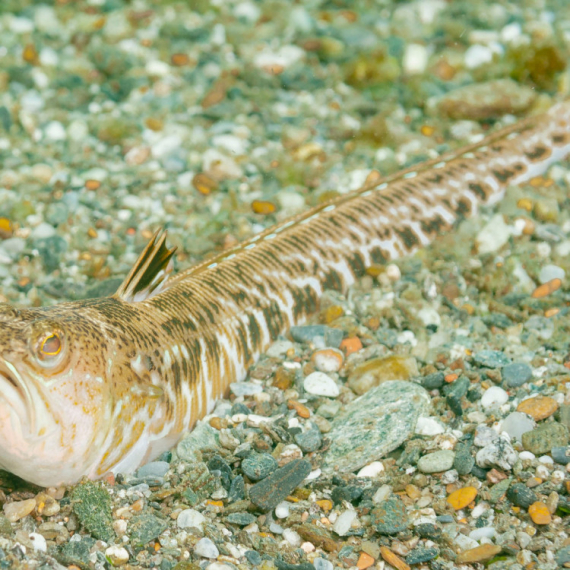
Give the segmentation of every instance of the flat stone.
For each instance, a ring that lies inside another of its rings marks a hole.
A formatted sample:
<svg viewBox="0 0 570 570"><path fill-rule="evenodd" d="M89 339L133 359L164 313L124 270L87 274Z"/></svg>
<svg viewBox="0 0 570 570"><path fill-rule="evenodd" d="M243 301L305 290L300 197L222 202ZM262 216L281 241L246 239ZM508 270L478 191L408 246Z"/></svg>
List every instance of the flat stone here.
<svg viewBox="0 0 570 570"><path fill-rule="evenodd" d="M407 380L419 374L417 363L414 357L407 356L391 355L389 356L376 358L366 361L359 365L350 372L348 379L347 384L356 394L361 395L367 392L372 388L381 384L387 381Z"/></svg>
<svg viewBox="0 0 570 570"><path fill-rule="evenodd" d="M458 473L460 475L466 475L470 473L475 463L475 460L471 453L470 447L464 444L460 444L456 446L453 467Z"/></svg>
<svg viewBox="0 0 570 570"><path fill-rule="evenodd" d="M144 465L137 470L136 475L137 478L157 478L164 477L168 471L170 467L170 463L163 461L155 461Z"/></svg>
<svg viewBox="0 0 570 570"><path fill-rule="evenodd" d="M434 547L429 548L419 547L411 551L406 557L406 563L411 566L427 562L437 557L439 553L439 549Z"/></svg>
<svg viewBox="0 0 570 570"><path fill-rule="evenodd" d="M206 450L217 450L219 445L219 433L205 422L199 422L194 429L181 440L177 446L176 451L180 459L191 462L196 462L196 452Z"/></svg>
<svg viewBox="0 0 570 570"><path fill-rule="evenodd" d="M318 371L310 374L304 379L303 387L306 392L312 395L335 398L340 394L340 390L335 381L329 376L323 372Z"/></svg>
<svg viewBox="0 0 570 570"><path fill-rule="evenodd" d="M250 499L253 503L261 509L267 511L274 508L289 495L293 492L296 487L300 485L312 470L311 464L306 459L296 459L277 469L266 478L252 486L249 491Z"/></svg>
<svg viewBox="0 0 570 570"><path fill-rule="evenodd" d="M138 546L143 546L158 538L159 535L167 529L167 522L150 513L143 513L133 517L129 522L129 532L132 544Z"/></svg>
<svg viewBox="0 0 570 570"><path fill-rule="evenodd" d="M557 447L552 447L551 452L552 457L555 462L563 465L567 465L570 461L570 447L566 446L561 446Z"/></svg>
<svg viewBox="0 0 570 570"><path fill-rule="evenodd" d="M469 564L486 561L501 553L502 547L498 545L489 544L485 544L460 553L455 560L455 564Z"/></svg>
<svg viewBox="0 0 570 570"><path fill-rule="evenodd" d="M419 415L428 415L430 404L430 397L426 390L417 384L403 381L388 381L373 389L350 403L346 407L332 422L332 428L326 437L331 441L331 445L324 458L322 469L326 472L354 472L373 461L380 459L398 447L412 436Z"/></svg>
<svg viewBox="0 0 570 570"><path fill-rule="evenodd" d="M217 558L219 555L219 550L211 539L204 537L197 542L194 548L194 553L199 556L206 558L213 559Z"/></svg>
<svg viewBox="0 0 570 570"><path fill-rule="evenodd" d="M535 492L522 483L514 483L509 488L506 494L508 500L516 506L527 509L539 499Z"/></svg>
<svg viewBox="0 0 570 570"><path fill-rule="evenodd" d="M536 396L522 401L517 407L517 411L520 412L525 413L533 418L536 422L547 418L554 414L558 408L558 402L552 398L543 396Z"/></svg>
<svg viewBox="0 0 570 570"><path fill-rule="evenodd" d="M523 447L537 456L549 453L553 447L560 447L568 445L569 441L568 429L562 424L555 422L551 422L539 426L533 430L523 434L522 439Z"/></svg>
<svg viewBox="0 0 570 570"><path fill-rule="evenodd" d="M244 512L237 512L235 513L230 513L226 519L228 523L235 524L241 526L246 526L256 521L256 517L250 513Z"/></svg>
<svg viewBox="0 0 570 570"><path fill-rule="evenodd" d="M417 465L419 471L425 473L437 473L446 471L452 468L456 454L450 450L440 450L435 452L427 454L421 457Z"/></svg>
<svg viewBox="0 0 570 570"><path fill-rule="evenodd" d="M501 368L511 363L510 359L501 352L492 350L483 350L473 355L473 360L480 365L489 368Z"/></svg>
<svg viewBox="0 0 570 570"><path fill-rule="evenodd" d="M379 534L391 536L407 529L409 521L404 502L397 495L393 495L385 500L377 507L371 511L371 522Z"/></svg>
<svg viewBox="0 0 570 570"><path fill-rule="evenodd" d="M241 467L244 474L252 481L260 481L277 469L278 465L276 460L269 453L252 453L247 458L242 461Z"/></svg>
<svg viewBox="0 0 570 570"><path fill-rule="evenodd" d="M338 348L343 339L344 335L342 330L322 325L307 325L305 326L293 326L290 330L291 337L297 342L302 343L313 343L331 347Z"/></svg>
<svg viewBox="0 0 570 570"><path fill-rule="evenodd" d="M501 371L503 382L510 387L518 387L532 379L532 369L528 364L524 363L513 362L503 367Z"/></svg>

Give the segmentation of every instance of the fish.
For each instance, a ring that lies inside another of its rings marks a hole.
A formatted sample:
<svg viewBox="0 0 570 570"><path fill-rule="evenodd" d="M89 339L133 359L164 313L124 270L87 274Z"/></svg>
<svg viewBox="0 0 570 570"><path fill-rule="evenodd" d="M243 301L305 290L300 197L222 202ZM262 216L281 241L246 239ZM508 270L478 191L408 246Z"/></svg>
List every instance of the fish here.
<svg viewBox="0 0 570 570"><path fill-rule="evenodd" d="M570 101L561 101L540 115L528 117L473 144L384 178L374 170L360 189L340 196L283 221L230 249L175 275L173 271L174 248L169 248L165 231L156 232L114 296L69 302L43 308L19 308L0 303L0 467L43 487L77 483L82 477L96 479L119 473L129 473L169 449L206 414L227 391L230 383L242 380L261 353L292 326L301 324L317 310L320 296L325 289L344 291L369 268L411 254L453 229L459 220L475 214L480 206L498 203L509 185L521 184L544 173L548 167L570 154Z"/></svg>

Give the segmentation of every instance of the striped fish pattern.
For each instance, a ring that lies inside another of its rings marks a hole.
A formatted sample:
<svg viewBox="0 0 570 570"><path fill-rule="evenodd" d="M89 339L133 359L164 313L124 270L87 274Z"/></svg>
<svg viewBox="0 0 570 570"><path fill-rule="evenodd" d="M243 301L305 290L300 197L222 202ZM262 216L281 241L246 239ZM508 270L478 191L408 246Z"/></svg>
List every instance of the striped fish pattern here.
<svg viewBox="0 0 570 570"><path fill-rule="evenodd" d="M280 335L315 311L323 289L345 290L369 267L411 254L451 228L458 220L475 214L479 205L498 202L509 185L520 184L544 172L549 166L570 153L570 102L561 102L543 114L534 116L494 133L478 143L385 178L373 173L360 189L284 221L237 246L172 277L170 273L173 250L166 248L164 234L158 234L149 244L117 293L113 297L61 304L52 308L19 310L0 304L0 466L42 486L74 482L85 475L96 479L110 472L129 472L173 445L183 432L211 410L231 382L243 379L249 366Z"/></svg>

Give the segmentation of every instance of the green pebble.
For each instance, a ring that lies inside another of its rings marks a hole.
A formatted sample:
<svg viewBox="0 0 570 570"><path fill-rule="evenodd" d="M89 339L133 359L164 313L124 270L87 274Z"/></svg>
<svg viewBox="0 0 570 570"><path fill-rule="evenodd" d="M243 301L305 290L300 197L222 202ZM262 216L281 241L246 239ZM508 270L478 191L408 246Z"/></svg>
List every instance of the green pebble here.
<svg viewBox="0 0 570 570"><path fill-rule="evenodd" d="M92 566L90 559L90 551L97 541L90 536L82 536L81 540L69 542L61 546L56 555L56 557L60 563L68 566L75 565L84 570L90 570Z"/></svg>
<svg viewBox="0 0 570 570"><path fill-rule="evenodd" d="M372 524L380 535L394 535L407 529L408 525L408 518L405 505L401 499L397 496L391 496L383 502L371 512L371 520Z"/></svg>
<svg viewBox="0 0 570 570"><path fill-rule="evenodd" d="M543 424L530 431L523 434L522 439L523 447L527 450L538 456L549 453L553 447L566 446L569 442L569 435L567 427L557 422L550 422L552 423Z"/></svg>
<svg viewBox="0 0 570 570"><path fill-rule="evenodd" d="M168 525L163 519L149 513L143 513L132 518L130 522L129 527L131 542L134 546L143 546L156 539L161 533L165 531Z"/></svg>
<svg viewBox="0 0 570 570"><path fill-rule="evenodd" d="M96 483L90 481L79 485L74 489L71 495L71 500L72 508L82 525L88 532L96 538L109 542L113 539L115 535L112 524L113 522L111 498L108 493L103 487Z"/></svg>
<svg viewBox="0 0 570 570"><path fill-rule="evenodd" d="M492 368L501 368L507 365L511 362L509 358L499 351L487 350L482 350L477 353L473 356L473 360L480 365L485 367Z"/></svg>
<svg viewBox="0 0 570 570"><path fill-rule="evenodd" d="M419 471L423 473L438 473L447 471L453 467L455 457L455 453L450 450L441 450L422 456L419 460L417 466Z"/></svg>
<svg viewBox="0 0 570 570"><path fill-rule="evenodd" d="M228 515L226 519L228 523L235 524L241 526L246 526L256 521L256 517L249 513L242 513L238 512L236 513L232 513Z"/></svg>
<svg viewBox="0 0 570 570"><path fill-rule="evenodd" d="M277 469L278 465L277 461L269 454L265 453L253 453L243 460L241 467L244 474L252 481L260 481Z"/></svg>
<svg viewBox="0 0 570 570"><path fill-rule="evenodd" d="M466 475L470 473L475 463L475 460L471 453L470 447L466 445L461 444L456 447L455 453L455 457L453 467L457 471L459 475Z"/></svg>

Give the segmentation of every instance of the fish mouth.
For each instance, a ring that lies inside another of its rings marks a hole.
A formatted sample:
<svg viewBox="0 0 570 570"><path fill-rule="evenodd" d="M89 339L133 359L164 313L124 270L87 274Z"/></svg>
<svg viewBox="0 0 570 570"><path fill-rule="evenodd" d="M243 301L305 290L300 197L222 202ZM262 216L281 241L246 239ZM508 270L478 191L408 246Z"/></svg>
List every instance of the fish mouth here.
<svg viewBox="0 0 570 570"><path fill-rule="evenodd" d="M22 427L25 423L25 419L27 419L30 432L34 433L35 425L35 416L32 396L21 375L13 364L0 356L0 395L13 409L19 417Z"/></svg>

